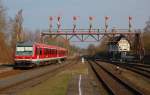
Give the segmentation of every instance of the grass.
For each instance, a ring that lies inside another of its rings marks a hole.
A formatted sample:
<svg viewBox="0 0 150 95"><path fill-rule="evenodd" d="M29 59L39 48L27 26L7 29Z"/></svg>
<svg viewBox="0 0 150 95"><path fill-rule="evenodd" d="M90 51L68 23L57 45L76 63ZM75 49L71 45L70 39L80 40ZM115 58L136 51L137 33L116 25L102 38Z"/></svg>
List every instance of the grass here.
<svg viewBox="0 0 150 95"><path fill-rule="evenodd" d="M71 77L67 74L64 75L60 75L55 77L55 81L53 78L48 80L42 84L39 85L35 87L31 88L27 91L24 92L18 95L65 95L66 93L67 88L67 84L70 78Z"/></svg>
<svg viewBox="0 0 150 95"><path fill-rule="evenodd" d="M72 76L80 74L86 74L87 72L87 67L85 65L81 64L78 64L74 66L69 68L66 70L65 70L58 74L53 77L50 78L44 82L34 87L28 89L22 92L18 93L18 95L66 95L66 93L68 88L68 84L70 80L72 77Z"/></svg>

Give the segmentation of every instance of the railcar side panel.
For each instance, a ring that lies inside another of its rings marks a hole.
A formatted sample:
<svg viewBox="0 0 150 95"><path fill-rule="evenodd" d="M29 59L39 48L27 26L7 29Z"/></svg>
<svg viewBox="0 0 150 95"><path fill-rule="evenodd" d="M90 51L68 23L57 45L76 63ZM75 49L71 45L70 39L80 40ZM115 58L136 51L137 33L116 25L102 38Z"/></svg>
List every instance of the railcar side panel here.
<svg viewBox="0 0 150 95"><path fill-rule="evenodd" d="M32 52L31 50L32 54L30 55L17 55L16 53L15 58L16 63L20 65L25 66L26 65L22 65L23 64L29 64L27 65L26 66L27 66L31 65L29 66L42 65L47 64L51 61L56 61L61 59L65 59L67 55L67 51L66 49L55 46L48 45L36 43L35 43L31 46L29 47L32 48ZM27 46L23 46L24 48Z"/></svg>

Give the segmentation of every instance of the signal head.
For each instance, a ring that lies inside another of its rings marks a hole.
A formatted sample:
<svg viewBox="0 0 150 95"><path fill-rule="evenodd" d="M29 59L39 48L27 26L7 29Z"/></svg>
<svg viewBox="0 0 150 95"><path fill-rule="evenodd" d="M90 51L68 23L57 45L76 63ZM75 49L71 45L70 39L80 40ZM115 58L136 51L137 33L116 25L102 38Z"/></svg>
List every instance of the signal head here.
<svg viewBox="0 0 150 95"><path fill-rule="evenodd" d="M52 15L51 17L50 15L49 20L52 21L53 19Z"/></svg>
<svg viewBox="0 0 150 95"><path fill-rule="evenodd" d="M105 20L108 20L110 17L109 16L105 16Z"/></svg>
<svg viewBox="0 0 150 95"><path fill-rule="evenodd" d="M131 16L127 17L130 19L128 20L132 20L132 17Z"/></svg>

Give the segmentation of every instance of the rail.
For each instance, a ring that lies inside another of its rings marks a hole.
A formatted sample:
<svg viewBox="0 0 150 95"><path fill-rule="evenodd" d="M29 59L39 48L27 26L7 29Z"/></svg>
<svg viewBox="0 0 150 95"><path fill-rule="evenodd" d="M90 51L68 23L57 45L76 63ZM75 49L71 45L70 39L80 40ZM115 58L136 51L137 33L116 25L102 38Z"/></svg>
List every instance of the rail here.
<svg viewBox="0 0 150 95"><path fill-rule="evenodd" d="M105 85L110 94L119 95L142 95L143 93L134 87L130 85L125 81L124 81L120 78L110 72L102 66L99 64L98 63L89 61L89 63L91 67L97 76Z"/></svg>

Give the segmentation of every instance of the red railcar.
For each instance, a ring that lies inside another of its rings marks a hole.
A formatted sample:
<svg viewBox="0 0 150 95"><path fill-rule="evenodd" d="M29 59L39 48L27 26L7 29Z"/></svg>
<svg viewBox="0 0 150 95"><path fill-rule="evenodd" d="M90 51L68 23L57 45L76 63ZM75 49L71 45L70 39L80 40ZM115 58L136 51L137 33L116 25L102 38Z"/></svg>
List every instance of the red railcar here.
<svg viewBox="0 0 150 95"><path fill-rule="evenodd" d="M28 42L25 42L21 43L17 43L16 47L15 60L15 67L32 67L42 65L48 64L58 61L65 60L67 56L67 50L64 48L63 48L56 46L43 44L39 43Z"/></svg>

